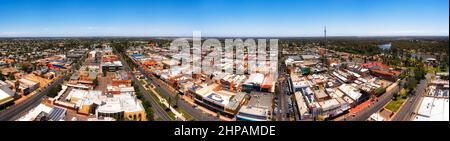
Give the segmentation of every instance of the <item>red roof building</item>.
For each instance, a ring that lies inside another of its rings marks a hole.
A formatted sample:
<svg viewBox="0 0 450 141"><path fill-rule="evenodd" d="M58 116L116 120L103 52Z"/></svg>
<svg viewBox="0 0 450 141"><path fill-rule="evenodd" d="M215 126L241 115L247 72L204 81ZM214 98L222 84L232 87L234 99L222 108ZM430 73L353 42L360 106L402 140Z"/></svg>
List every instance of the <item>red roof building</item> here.
<svg viewBox="0 0 450 141"><path fill-rule="evenodd" d="M392 81L396 81L398 75L402 72L393 70L393 68L384 64L381 62L369 62L367 63L361 64L362 67L369 69L371 74L380 78Z"/></svg>

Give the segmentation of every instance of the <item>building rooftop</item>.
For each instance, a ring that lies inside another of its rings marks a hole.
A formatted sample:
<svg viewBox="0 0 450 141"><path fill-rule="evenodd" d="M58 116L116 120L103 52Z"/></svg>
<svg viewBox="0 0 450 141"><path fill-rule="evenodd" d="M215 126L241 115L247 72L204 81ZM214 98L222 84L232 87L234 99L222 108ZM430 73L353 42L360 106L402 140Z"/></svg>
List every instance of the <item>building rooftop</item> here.
<svg viewBox="0 0 450 141"><path fill-rule="evenodd" d="M369 120L374 121L385 121L384 117L382 116L378 113L376 113L372 114L369 118Z"/></svg>
<svg viewBox="0 0 450 141"><path fill-rule="evenodd" d="M331 110L337 108L341 106L341 103L336 99L328 99L330 100L321 101L323 102L318 102L318 103L321 107L323 111L326 111Z"/></svg>
<svg viewBox="0 0 450 141"><path fill-rule="evenodd" d="M314 92L315 97L318 99L323 99L329 97L323 90L318 90Z"/></svg>
<svg viewBox="0 0 450 141"><path fill-rule="evenodd" d="M301 57L305 60L317 59L321 58L317 55L302 55Z"/></svg>
<svg viewBox="0 0 450 141"><path fill-rule="evenodd" d="M63 120L62 117L64 117L65 114L67 110L64 108L57 107L53 107L51 111L49 113L49 115L48 115L51 121L58 121Z"/></svg>
<svg viewBox="0 0 450 141"><path fill-rule="evenodd" d="M10 89L11 85L5 82L0 80L0 90L5 93L11 96L14 96L15 94L15 92ZM2 98L1 97L0 95L0 102Z"/></svg>
<svg viewBox="0 0 450 141"><path fill-rule="evenodd" d="M253 107L265 107L269 108L272 107L273 94L269 93L252 92L251 94L250 92L250 100L249 100L247 105Z"/></svg>
<svg viewBox="0 0 450 141"><path fill-rule="evenodd" d="M224 106L228 104L230 100L231 97L229 96L220 94L216 92L211 92L204 97L204 98L218 105L220 105Z"/></svg>
<svg viewBox="0 0 450 141"><path fill-rule="evenodd" d="M247 80L247 81L244 82L247 84L262 84L264 80L265 76L264 78L264 74L258 73L255 73L251 74Z"/></svg>
<svg viewBox="0 0 450 141"><path fill-rule="evenodd" d="M33 81L23 78L19 80L21 83L27 86L32 86L38 84L38 82Z"/></svg>
<svg viewBox="0 0 450 141"><path fill-rule="evenodd" d="M307 113L308 113L309 109L308 108L301 92L295 92L294 95L295 99L297 103L296 106L297 104L297 108L300 113L301 116L302 114L302 116Z"/></svg>
<svg viewBox="0 0 450 141"><path fill-rule="evenodd" d="M121 106L120 99L116 97L117 98L109 98L105 99L104 104L99 106L97 110L97 112L104 113L114 113L123 112L123 110Z"/></svg>
<svg viewBox="0 0 450 141"><path fill-rule="evenodd" d="M347 84L342 84L342 85L338 87L338 89L348 96L355 101L357 101L362 95L359 90L352 86Z"/></svg>
<svg viewBox="0 0 450 141"><path fill-rule="evenodd" d="M4 89L0 89L0 105L3 103L8 102L14 100L13 96L12 98L13 94L12 96L11 93L8 92L3 90Z"/></svg>
<svg viewBox="0 0 450 141"><path fill-rule="evenodd" d="M248 94L244 93L240 92L242 93L238 93L232 97L229 101L229 103L225 106L227 109L236 110L240 105L242 101L245 97Z"/></svg>
<svg viewBox="0 0 450 141"><path fill-rule="evenodd" d="M50 113L50 112L52 109L52 107L50 107L44 104L39 104L39 105L33 108L33 109L28 112L23 116L16 120L19 121L34 121L34 120L41 112Z"/></svg>
<svg viewBox="0 0 450 141"><path fill-rule="evenodd" d="M239 111L237 117L247 119L245 120L256 121L266 121L269 113L269 111L267 107L257 107L244 105Z"/></svg>
<svg viewBox="0 0 450 141"><path fill-rule="evenodd" d="M415 117L414 121L449 121L449 99L447 98L438 98L428 97L424 97L418 111L417 112L418 115Z"/></svg>
<svg viewBox="0 0 450 141"><path fill-rule="evenodd" d="M141 103L134 97L129 93L123 93L119 95L114 95L113 97L109 97L103 100L104 104L99 106L97 110L97 112L105 113L109 113L128 112L132 112L141 111L144 109Z"/></svg>

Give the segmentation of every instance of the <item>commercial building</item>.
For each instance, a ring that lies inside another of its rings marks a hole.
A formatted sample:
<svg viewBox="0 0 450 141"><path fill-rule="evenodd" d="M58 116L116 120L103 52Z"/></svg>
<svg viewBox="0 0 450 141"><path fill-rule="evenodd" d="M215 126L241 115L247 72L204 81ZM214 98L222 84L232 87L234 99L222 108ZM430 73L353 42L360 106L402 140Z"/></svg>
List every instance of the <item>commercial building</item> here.
<svg viewBox="0 0 450 141"><path fill-rule="evenodd" d="M131 86L132 73L128 72L121 70L122 71L118 71L114 74L114 78L112 80L112 84L110 85L114 86L118 86L122 85L127 86Z"/></svg>
<svg viewBox="0 0 450 141"><path fill-rule="evenodd" d="M104 53L101 60L101 65L100 65L103 71L107 71L112 72L117 71L122 69L123 65L121 61L119 61L119 59L117 55L114 55L103 52Z"/></svg>
<svg viewBox="0 0 450 141"><path fill-rule="evenodd" d="M112 95L107 93L103 94L102 91L90 90L72 89L69 93L65 100L72 104L73 107L69 107L77 111L78 114L87 115L94 115L99 119L108 117L117 119L118 120L134 120L143 121L147 120L145 109L143 108L142 103L134 96L134 87L128 88L127 86L126 90L119 90L119 93ZM63 102L55 102L57 105ZM65 104L64 107L71 104Z"/></svg>
<svg viewBox="0 0 450 141"><path fill-rule="evenodd" d="M242 85L242 91L248 92L255 91L260 91L261 89L261 84L263 84L265 76L263 75L265 74L258 73L254 73L249 76L249 77Z"/></svg>
<svg viewBox="0 0 450 141"><path fill-rule="evenodd" d="M248 106L244 105L239 111L239 112L236 116L236 120L241 121L269 121L269 111L267 107L256 107Z"/></svg>
<svg viewBox="0 0 450 141"><path fill-rule="evenodd" d="M296 109L295 107L297 114L298 112L298 116L300 120L307 119L311 118L311 114L308 106L305 100L304 101L304 97L301 92L295 92L294 94L294 98L296 106Z"/></svg>
<svg viewBox="0 0 450 141"><path fill-rule="evenodd" d="M270 93L251 92L250 95L248 102L247 102L241 107L239 111L236 115L236 120L241 121L268 121L272 120L272 105L273 95Z"/></svg>
<svg viewBox="0 0 450 141"><path fill-rule="evenodd" d="M228 117L232 117L236 114L240 107L245 101L248 97L247 98L246 93L240 93L242 92L237 93L226 91L220 90L217 88L221 87L217 84L212 84L212 85L201 87L197 86L193 86L189 91L190 95L193 95L196 104L200 105L214 112L217 112L223 115Z"/></svg>
<svg viewBox="0 0 450 141"><path fill-rule="evenodd" d="M23 78L17 81L19 81L19 89L18 89L20 93L24 94L22 95L27 95L35 90L39 88L40 83L38 82L36 82Z"/></svg>
<svg viewBox="0 0 450 141"><path fill-rule="evenodd" d="M102 70L113 72L116 71L121 70L123 66L121 62L119 61L112 61L110 62L102 62L101 66L102 68Z"/></svg>
<svg viewBox="0 0 450 141"><path fill-rule="evenodd" d="M370 74L383 79L391 81L396 81L401 72L399 71L394 70L392 67L385 65L381 62L368 62L360 65L370 70Z"/></svg>
<svg viewBox="0 0 450 141"><path fill-rule="evenodd" d="M377 113L372 114L369 118L368 121L385 121L386 120L381 114L377 112Z"/></svg>
<svg viewBox="0 0 450 141"><path fill-rule="evenodd" d="M273 93L275 92L275 88L276 78L274 78L273 74L268 74L265 78L262 84L261 85L261 91L264 92L269 92Z"/></svg>
<svg viewBox="0 0 450 141"><path fill-rule="evenodd" d="M29 111L23 116L16 120L18 121L65 121L67 110L67 109L61 107L48 105L42 103L40 104Z"/></svg>
<svg viewBox="0 0 450 141"><path fill-rule="evenodd" d="M354 101L359 102L360 98L362 95L358 89L348 84L343 84L337 88L339 89L339 90Z"/></svg>
<svg viewBox="0 0 450 141"><path fill-rule="evenodd" d="M179 91L196 104L201 106L210 113L216 112L224 117L234 118L243 104L244 106L247 100L253 98L247 93L258 92L273 94L275 90L275 86L277 78L274 73L276 70L276 64L271 64L266 61L276 59L276 53L272 52L271 56L268 56L261 60L252 68L252 72L249 72L249 67L245 61L251 59L257 59L255 55L245 55L235 58L228 56L224 53L222 58L215 60L220 63L212 62L211 67L215 70L210 72L199 67L201 60L204 56L203 55L215 56L220 55L210 50L201 50L198 48L191 49L195 52L200 51L202 56L190 58L189 54L174 52L166 48L161 48L157 47L147 48L131 47L127 52L129 58L143 70L145 75L155 76ZM181 62L193 64L194 67L181 65ZM238 69L243 70L242 74L237 74Z"/></svg>
<svg viewBox="0 0 450 141"><path fill-rule="evenodd" d="M418 110L416 117L412 120L417 121L449 121L449 99L447 98L424 97Z"/></svg>
<svg viewBox="0 0 450 141"><path fill-rule="evenodd" d="M439 75L438 79L432 80L429 84L428 88L427 89L427 93L423 98L419 107L416 113L417 113L413 120L416 121L449 121L449 80L440 79L441 75Z"/></svg>
<svg viewBox="0 0 450 141"><path fill-rule="evenodd" d="M140 101L131 93L123 93L119 95L114 95L103 100L103 102L98 108L96 111L96 116L99 117L111 117L115 118L119 120L128 120L145 121L147 120L147 116L145 110L142 105Z"/></svg>
<svg viewBox="0 0 450 141"><path fill-rule="evenodd" d="M1 81L0 82L0 109L3 109L9 106L14 104L14 102L15 92L14 92L8 87L2 84L3 83L5 82Z"/></svg>
<svg viewBox="0 0 450 141"><path fill-rule="evenodd" d="M25 115L20 117L20 118L16 120L19 121L34 121L39 114L43 112L44 113L51 113L49 112L53 109L49 106L47 105L40 103L42 104L40 104L26 113Z"/></svg>
<svg viewBox="0 0 450 141"><path fill-rule="evenodd" d="M331 118L339 115L350 109L350 107L349 103L345 101L341 98L334 98L332 99L331 99L319 102L317 103L320 105L320 109L323 116L327 118Z"/></svg>

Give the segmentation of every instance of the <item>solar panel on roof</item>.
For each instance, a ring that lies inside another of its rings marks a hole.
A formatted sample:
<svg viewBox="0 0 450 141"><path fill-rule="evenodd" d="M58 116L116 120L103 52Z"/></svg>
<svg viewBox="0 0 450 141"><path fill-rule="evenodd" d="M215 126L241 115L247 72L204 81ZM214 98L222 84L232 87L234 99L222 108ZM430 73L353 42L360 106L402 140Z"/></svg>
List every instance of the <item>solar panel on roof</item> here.
<svg viewBox="0 0 450 141"><path fill-rule="evenodd" d="M50 119L50 120L54 121L58 121L60 120L62 116L61 115L65 113L66 109L61 108L57 107L54 107L50 113L49 115Z"/></svg>

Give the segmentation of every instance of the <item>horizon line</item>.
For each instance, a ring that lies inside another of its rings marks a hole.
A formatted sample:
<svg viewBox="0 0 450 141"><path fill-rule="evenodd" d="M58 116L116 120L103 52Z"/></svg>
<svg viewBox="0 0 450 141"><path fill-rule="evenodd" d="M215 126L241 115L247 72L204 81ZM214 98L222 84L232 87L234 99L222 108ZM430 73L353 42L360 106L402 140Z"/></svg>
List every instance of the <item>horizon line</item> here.
<svg viewBox="0 0 450 141"><path fill-rule="evenodd" d="M122 35L113 35L109 36L105 35L101 35L99 36L0 36L0 38L124 38L122 37L129 38L138 38L142 37L157 38L190 38L193 36L176 36L178 35L155 36L149 35L151 36L138 36L130 35L132 36ZM449 37L449 35L327 35L327 37ZM316 38L325 37L323 36L200 36L203 38L215 38L213 37L220 38L232 37L235 38L256 38L254 37L263 38L271 37L282 38Z"/></svg>

